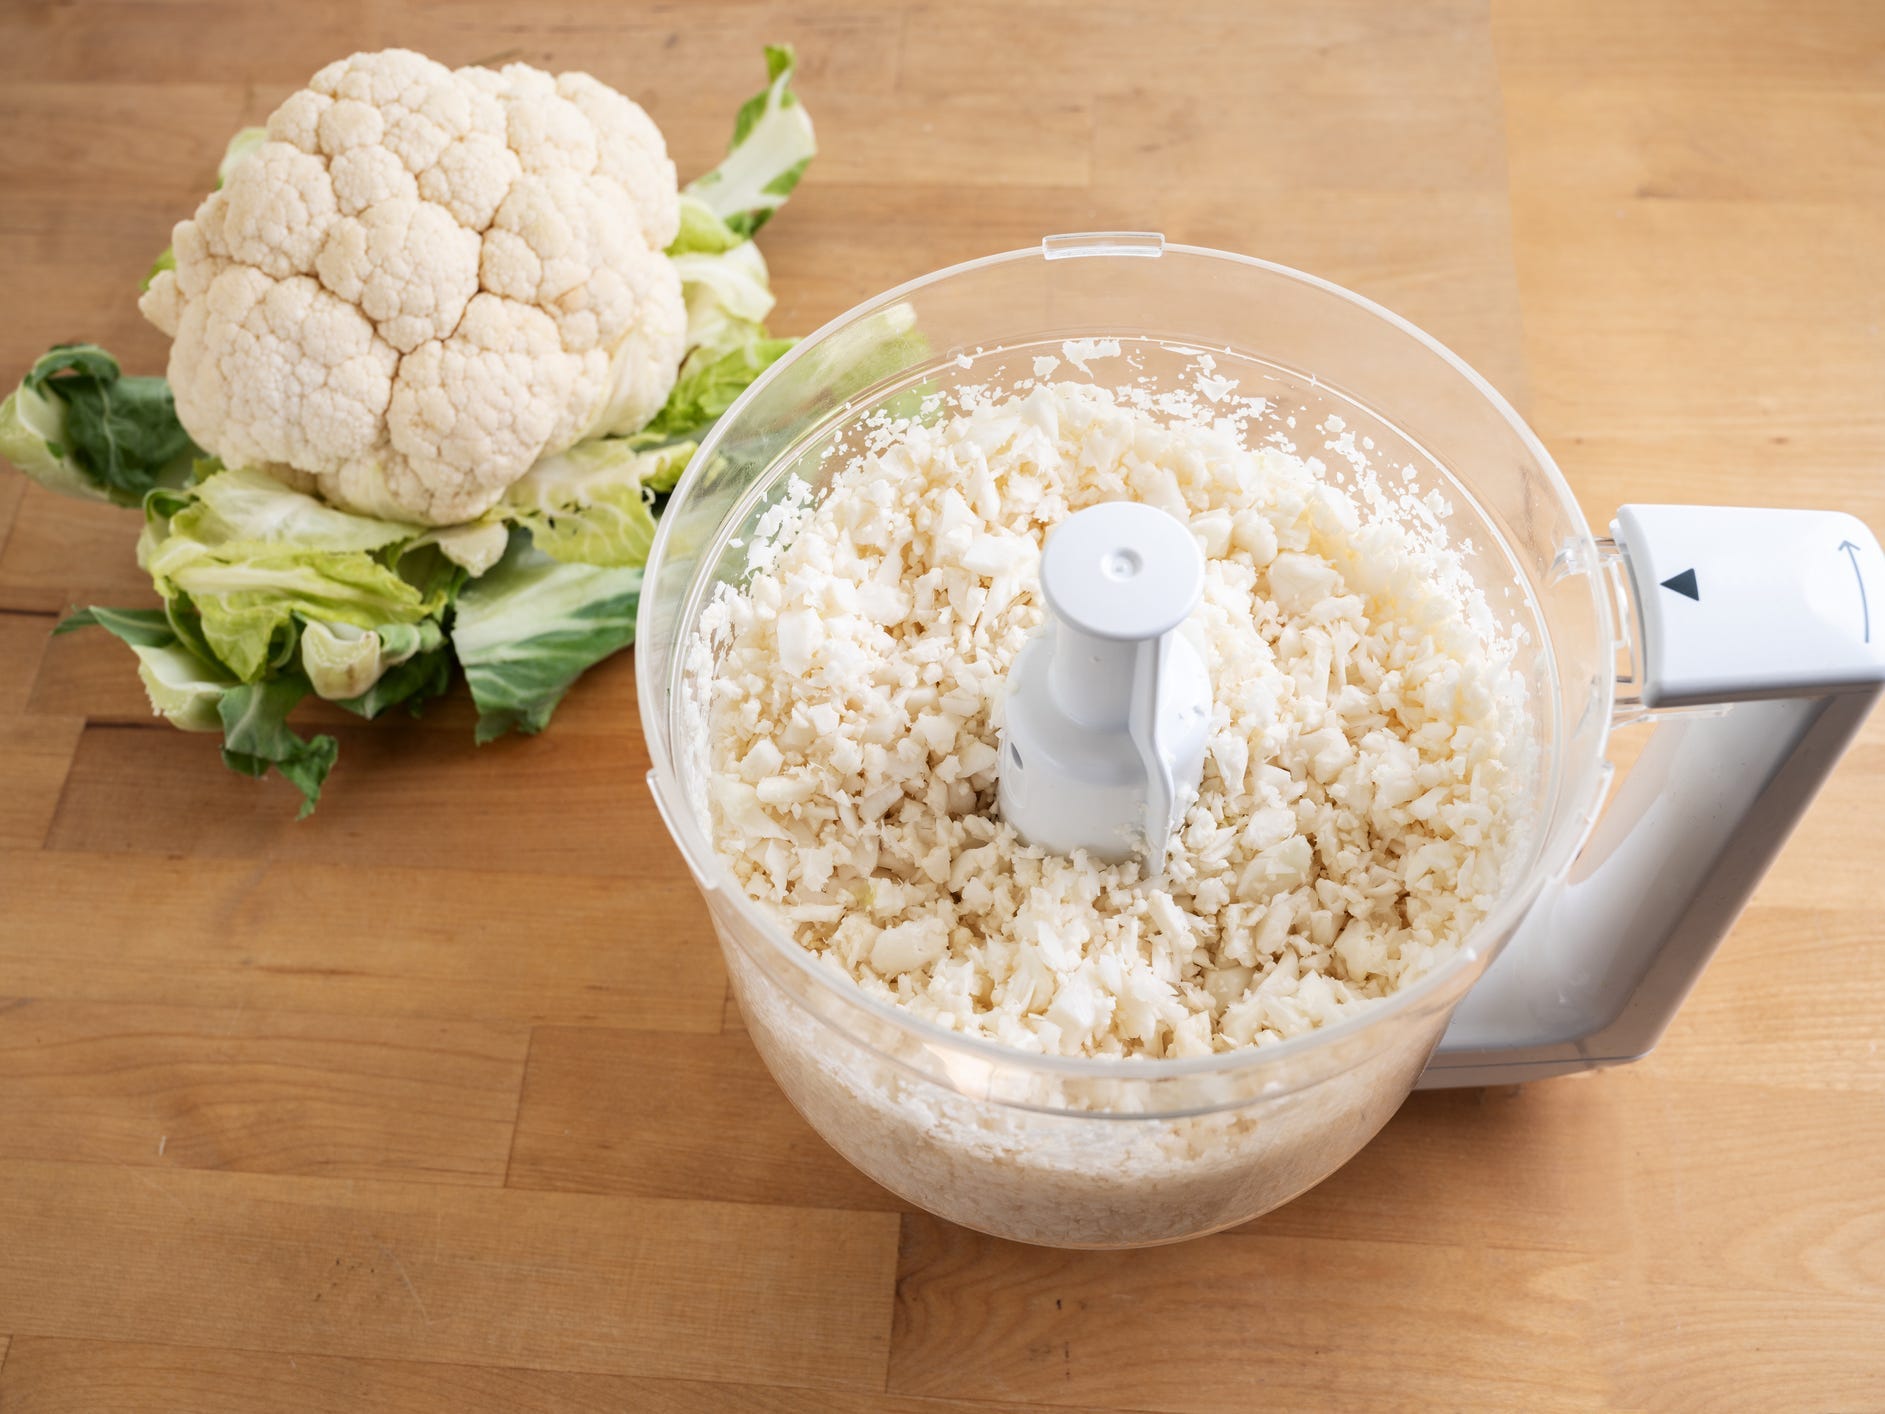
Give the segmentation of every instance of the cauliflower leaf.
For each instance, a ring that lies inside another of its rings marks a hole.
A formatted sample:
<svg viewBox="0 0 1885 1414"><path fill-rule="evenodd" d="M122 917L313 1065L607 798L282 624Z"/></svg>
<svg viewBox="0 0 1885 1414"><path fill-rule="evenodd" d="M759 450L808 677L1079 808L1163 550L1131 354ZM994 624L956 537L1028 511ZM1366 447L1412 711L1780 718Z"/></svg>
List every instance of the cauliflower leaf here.
<svg viewBox="0 0 1885 1414"><path fill-rule="evenodd" d="M252 468L223 469L186 491L151 498L142 560L160 594L186 603L210 654L242 682L254 682L293 658L301 623L316 621L375 631L391 625L414 625L441 614L461 573L435 549L404 553L424 533L420 528L339 511ZM355 688L332 695L355 696L372 683L366 678Z"/></svg>
<svg viewBox="0 0 1885 1414"><path fill-rule="evenodd" d="M656 531L651 498L656 491L671 488L696 446L691 442L680 442L640 451L630 439L596 439L541 462L511 487L499 509L502 515L529 530L536 549L558 560L606 567L629 568L644 565Z"/></svg>
<svg viewBox="0 0 1885 1414"><path fill-rule="evenodd" d="M237 685L222 696L219 708L224 733L223 762L228 768L253 777L265 776L272 767L293 784L304 797L297 818L306 818L318 803L325 780L338 757L338 742L324 733L304 741L287 726L287 715L308 692L308 684L296 674L261 683Z"/></svg>
<svg viewBox="0 0 1885 1414"><path fill-rule="evenodd" d="M239 684L215 662L204 658L177 632L164 611L93 607L71 614L54 631L61 634L89 626L102 627L132 648L139 661L139 672L154 710L185 731L223 731L223 763L244 774L259 777L274 768L302 793L301 818L312 812L339 751L335 739L324 734L305 740L287 726L287 714L309 691L307 681L294 674L260 684Z"/></svg>
<svg viewBox="0 0 1885 1414"><path fill-rule="evenodd" d="M790 46L765 46L768 86L738 109L727 156L718 166L689 184L686 192L733 233L750 238L765 224L793 191L817 149L811 118L790 87L795 68L794 52Z"/></svg>
<svg viewBox="0 0 1885 1414"><path fill-rule="evenodd" d="M0 404L0 454L46 488L77 497L134 506L156 485L181 485L199 451L179 422L170 389L163 377L124 377L116 359L95 344L57 344L37 361L17 389Z"/></svg>
<svg viewBox="0 0 1885 1414"><path fill-rule="evenodd" d="M423 653L431 653L444 645L444 634L436 621L428 618L416 624L394 623L367 630L353 624L313 620L303 624L300 637L301 666L315 694L325 699L343 702L359 700L379 685L387 673ZM371 718L382 704L376 699L375 710L360 713Z"/></svg>
<svg viewBox="0 0 1885 1414"><path fill-rule="evenodd" d="M556 706L581 673L633 641L642 569L566 563L532 546L528 532L518 531L502 561L489 573L465 586L457 601L451 642L479 713L475 739L484 744L512 730L534 735L548 724Z"/></svg>

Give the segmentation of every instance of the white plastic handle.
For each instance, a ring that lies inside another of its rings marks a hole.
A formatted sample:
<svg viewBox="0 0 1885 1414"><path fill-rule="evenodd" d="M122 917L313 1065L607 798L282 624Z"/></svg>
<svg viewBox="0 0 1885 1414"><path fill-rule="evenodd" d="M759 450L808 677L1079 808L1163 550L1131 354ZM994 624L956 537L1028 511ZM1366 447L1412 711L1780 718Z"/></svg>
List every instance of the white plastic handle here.
<svg viewBox="0 0 1885 1414"><path fill-rule="evenodd" d="M1419 1087L1509 1083L1637 1059L1653 1047L1875 703L1885 682L1885 634L1875 620L1885 586L1885 554L1863 523L1838 513L1679 506L1625 506L1612 530L1628 569L1642 647L1641 705L1648 709L1730 703L1717 714L1675 716L1660 722L1566 879L1547 889L1498 959L1461 1003Z"/></svg>

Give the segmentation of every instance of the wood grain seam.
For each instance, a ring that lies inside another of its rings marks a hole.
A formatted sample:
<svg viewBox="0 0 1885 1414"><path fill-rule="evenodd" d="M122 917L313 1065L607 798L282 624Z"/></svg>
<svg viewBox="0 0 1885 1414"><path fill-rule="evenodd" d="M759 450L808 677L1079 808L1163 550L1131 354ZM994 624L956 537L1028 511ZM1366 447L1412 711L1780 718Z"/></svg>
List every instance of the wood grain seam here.
<svg viewBox="0 0 1885 1414"><path fill-rule="evenodd" d="M497 1013L442 1009L437 1011L377 1013L339 1007L284 1006L266 1002L252 1005L241 1001L192 1009L188 1003L147 1003L139 994L111 995L85 992L69 993L41 988L30 991L0 990L0 997L99 1008L133 1008L149 1005L168 1008L234 1012L248 1010L286 1018L381 1021L411 1025L460 1024L494 1029L535 1030L540 1024L566 1029L582 1029L590 1023L563 1022L541 1023L507 1018ZM711 1037L718 1033L705 1030L673 1030L652 1026L595 1028L621 1030L661 1037ZM13 853L35 853L30 850L17 850Z"/></svg>
<svg viewBox="0 0 1885 1414"><path fill-rule="evenodd" d="M392 1356L349 1353L345 1350L170 1340L136 1340L108 1336L26 1332L3 1338L11 1343L0 1349L0 1367L15 1343L158 1348L181 1351L203 1351L278 1359L288 1358L372 1366L396 1366L528 1375L564 1375L650 1385L701 1386L729 1390L793 1390L829 1397L874 1398L882 1392L861 1384L797 1383L786 1380L745 1381L633 1373L622 1369L573 1364L487 1363L476 1360L443 1360L407 1355ZM1056 1406L1009 1402L990 1402L935 1395L891 1395L899 1399L934 1405L939 1410L991 1410L1030 1414ZM1163 1414L1155 1409L1107 1406L1104 1414ZM0 1405L9 1414L11 1407Z"/></svg>
<svg viewBox="0 0 1885 1414"><path fill-rule="evenodd" d="M890 1296L886 1318L885 1348L886 1354L882 1392L887 1397L896 1397L891 1387L895 1361L897 1328L904 1304L904 1277L903 1262L909 1236L909 1227L913 1214L901 1212L898 1216L898 1229Z"/></svg>
<svg viewBox="0 0 1885 1414"><path fill-rule="evenodd" d="M616 1186L585 1186L569 1183L508 1182L508 1175L503 1191L521 1194L609 1199L619 1198L637 1201L706 1203L726 1207L786 1208L796 1212L872 1217L896 1217L901 1221L920 1214L897 1208L825 1203L799 1196L777 1202L738 1197L689 1197L670 1192L639 1192ZM496 1190L489 1184L476 1185L459 1184L451 1186L470 1187L488 1193ZM93 1163L93 1160L67 1159L62 1156L56 1162ZM191 1169L190 1172L237 1172L233 1170ZM260 1174L254 1176L322 1177L318 1175L282 1175ZM1519 1247L1514 1251L1533 1252L1543 1249ZM891 1197L899 1202L908 1202L892 1192ZM412 1181L387 1178L387 1182ZM376 1176L369 1181L383 1181Z"/></svg>
<svg viewBox="0 0 1885 1414"><path fill-rule="evenodd" d="M504 1192L551 1197L604 1198L628 1197L636 1201L704 1203L727 1207L756 1205L715 1198L683 1198L659 1194L624 1194L618 1190L509 1186L492 1179L470 1181L463 1177L416 1170L405 1172L394 1170L336 1174L313 1169L244 1167L228 1163L200 1164L181 1162L170 1156L159 1162L153 1151L152 1158L62 1153L53 1159L31 1154L0 1154L0 1161L63 1164L86 1169L118 1169L147 1184L149 1175L162 1173L193 1176L219 1176L242 1179L327 1183L343 1187L358 1182L465 1192L488 1195ZM789 1207L795 1211L859 1216L890 1215L886 1210L849 1207L824 1207L798 1202L761 1207ZM168 1146L173 1156L176 1146Z"/></svg>
<svg viewBox="0 0 1885 1414"><path fill-rule="evenodd" d="M388 1367L417 1370L468 1371L500 1375L560 1375L609 1380L657 1390L665 1387L734 1392L803 1391L840 1398L874 1398L876 1392L848 1386L802 1385L773 1380L760 1382L723 1379L633 1374L612 1370L432 1360L421 1357L361 1355L318 1350L292 1350L225 1343L126 1340L107 1336L29 1335L22 1338L0 1336L0 1342L26 1340L35 1346L87 1347L109 1349L152 1349L252 1356L269 1359L299 1359L359 1368ZM1065 1414L1065 1406L1003 1400L962 1399L944 1395L891 1395L895 1399L938 1414L961 1410L965 1414L1046 1414L1053 1410ZM1108 1406L1104 1414L1162 1414L1154 1408ZM11 1347L0 1343L0 1370Z"/></svg>
<svg viewBox="0 0 1885 1414"><path fill-rule="evenodd" d="M36 844L28 852L45 852L55 834L61 814L64 810L74 768L85 732L91 729L89 723L82 717L76 718L20 714L23 718L40 721L78 721L79 731L65 762L65 770L61 775L52 811L48 814L45 827Z"/></svg>
<svg viewBox="0 0 1885 1414"><path fill-rule="evenodd" d="M511 1178L517 1153L524 1102L530 1079L532 1060L535 1054L538 1031L542 1028L534 1025L529 1028L523 1061L520 1072L516 1102L514 1107L503 1175L499 1186L507 1190L512 1190ZM530 1191L520 1189L512 1191Z"/></svg>
<svg viewBox="0 0 1885 1414"><path fill-rule="evenodd" d="M0 561L4 561L5 555L14 533L21 521L20 511L26 500L22 497L14 502L11 515L0 535Z"/></svg>

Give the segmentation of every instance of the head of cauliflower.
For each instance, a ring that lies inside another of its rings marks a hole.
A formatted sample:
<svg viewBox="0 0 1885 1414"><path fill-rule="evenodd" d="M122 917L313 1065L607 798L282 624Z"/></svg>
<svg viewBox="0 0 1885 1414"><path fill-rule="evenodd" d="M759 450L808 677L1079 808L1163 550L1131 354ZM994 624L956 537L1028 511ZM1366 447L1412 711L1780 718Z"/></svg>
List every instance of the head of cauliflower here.
<svg viewBox="0 0 1885 1414"><path fill-rule="evenodd" d="M373 515L441 526L481 516L536 461L591 435L640 428L667 400L683 350L686 317L679 276L665 252L681 219L676 174L658 127L636 103L584 73L550 75L525 65L451 70L417 53L390 49L331 63L272 114L262 142L173 234L175 268L154 277L140 308L173 339L168 370L179 419L197 443L231 464L265 467L315 485L330 502Z"/></svg>

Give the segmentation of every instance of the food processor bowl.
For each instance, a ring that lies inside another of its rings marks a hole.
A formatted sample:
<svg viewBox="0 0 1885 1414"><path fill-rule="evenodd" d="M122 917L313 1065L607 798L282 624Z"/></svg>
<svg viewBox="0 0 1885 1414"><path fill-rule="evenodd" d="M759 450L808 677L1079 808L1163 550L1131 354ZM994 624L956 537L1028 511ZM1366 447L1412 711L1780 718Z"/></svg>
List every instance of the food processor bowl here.
<svg viewBox="0 0 1885 1414"><path fill-rule="evenodd" d="M1071 236L942 270L859 305L802 341L719 420L665 510L645 574L636 640L641 715L652 758L651 789L707 903L750 1035L788 1098L834 1149L895 1194L969 1228L1030 1243L1101 1249L1176 1241L1243 1222L1288 1201L1334 1171L1380 1130L1424 1071L1457 1005L1525 920L1536 899L1565 877L1603 797L1619 634L1608 564L1553 460L1505 400L1452 352L1381 306L1308 274L1240 255L1166 243L1155 234ZM1531 735L1501 889L1495 904L1450 960L1347 1020L1277 1044L1184 1060L1042 1057L943 1028L864 994L845 974L802 949L735 881L714 847L707 807L708 748L701 709L713 667L695 632L717 588L742 581L755 528L796 477L816 490L858 449L872 419L919 412L933 395L975 386L997 394L1042 376L1156 391L1196 386L1200 368L1264 403L1245 436L1281 440L1322 461L1326 478L1347 485L1359 458L1394 483L1416 531L1448 546L1483 597L1482 632L1507 646Z"/></svg>

